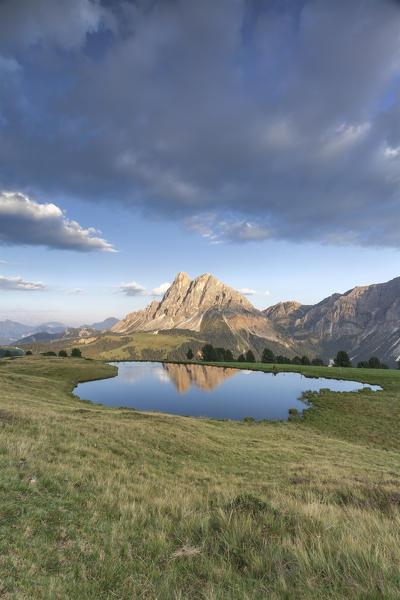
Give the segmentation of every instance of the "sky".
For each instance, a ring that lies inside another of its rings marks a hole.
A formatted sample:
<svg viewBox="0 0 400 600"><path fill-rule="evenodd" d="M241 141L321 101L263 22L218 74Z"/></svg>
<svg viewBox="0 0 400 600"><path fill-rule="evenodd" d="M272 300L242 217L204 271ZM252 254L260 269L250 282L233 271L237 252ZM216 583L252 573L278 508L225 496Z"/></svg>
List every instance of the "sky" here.
<svg viewBox="0 0 400 600"><path fill-rule="evenodd" d="M355 286L383 282L399 276L400 218L400 1L389 0L130 0L1 0L0 5L0 318L33 324L57 320L72 326L97 321L112 315L119 318L160 298L180 270L194 277L208 271L227 284L242 291L258 309L289 299L312 305L335 292L344 292Z"/></svg>

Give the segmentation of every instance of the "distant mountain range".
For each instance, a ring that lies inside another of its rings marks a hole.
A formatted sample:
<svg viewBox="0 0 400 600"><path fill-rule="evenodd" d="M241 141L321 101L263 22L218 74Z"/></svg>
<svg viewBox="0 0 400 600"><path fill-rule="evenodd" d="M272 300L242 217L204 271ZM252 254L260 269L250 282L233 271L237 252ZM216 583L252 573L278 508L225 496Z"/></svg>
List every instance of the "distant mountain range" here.
<svg viewBox="0 0 400 600"><path fill-rule="evenodd" d="M250 348L259 359L264 347L268 347L275 353L291 357L306 354L311 357L320 356L327 362L342 348L349 353L354 363L375 355L392 367L400 357L400 276L386 283L354 288L343 294L337 293L314 305L303 305L295 301L281 302L262 311L258 310L241 293L222 283L210 273L192 279L185 273L180 271L160 302L155 300L144 309L130 313L123 320L111 319L81 328L64 329L62 334L53 330L39 334L34 332L30 340L18 341L39 343L35 350L43 347L45 335L54 349L76 343L85 345L85 355L109 359L138 358L184 358L189 347L196 352L207 342L230 349L235 356ZM17 329L12 334L17 337Z"/></svg>
<svg viewBox="0 0 400 600"><path fill-rule="evenodd" d="M67 326L58 322L47 322L38 326L21 324L21 323L9 320L0 321L0 345L8 345L26 338L37 336L36 339L45 340L55 338L67 329ZM101 331L111 328L114 324L118 322L118 318L110 317L104 320L104 321L82 326Z"/></svg>
<svg viewBox="0 0 400 600"><path fill-rule="evenodd" d="M315 305L303 305L294 301L279 303L262 311L255 309L249 301L237 291L220 282L208 273L193 280L185 273L179 273L161 302L152 302L146 309L132 313L113 327L112 331L125 334L137 331L150 331L170 329L185 329L199 332L205 338L238 352L251 348L258 354L264 346L268 346L275 352L289 355L308 354L329 360L341 349L345 349L355 362L375 355L392 365L400 358L400 276L386 283L354 288L343 294L334 294Z"/></svg>

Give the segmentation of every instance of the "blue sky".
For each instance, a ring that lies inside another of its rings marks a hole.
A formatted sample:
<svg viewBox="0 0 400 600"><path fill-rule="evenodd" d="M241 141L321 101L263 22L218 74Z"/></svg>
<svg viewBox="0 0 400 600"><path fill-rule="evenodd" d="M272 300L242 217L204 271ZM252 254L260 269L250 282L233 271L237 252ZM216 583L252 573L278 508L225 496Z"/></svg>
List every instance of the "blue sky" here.
<svg viewBox="0 0 400 600"><path fill-rule="evenodd" d="M0 317L33 324L51 320L77 325L112 316L121 317L160 296L162 289L181 269L193 277L208 271L235 288L244 290L258 309L288 299L312 304L335 292L343 292L357 285L383 282L399 275L400 88L400 4L390 0L329 1L325 0L195 2L191 0L130 1L42 0L7 0L0 5Z"/></svg>

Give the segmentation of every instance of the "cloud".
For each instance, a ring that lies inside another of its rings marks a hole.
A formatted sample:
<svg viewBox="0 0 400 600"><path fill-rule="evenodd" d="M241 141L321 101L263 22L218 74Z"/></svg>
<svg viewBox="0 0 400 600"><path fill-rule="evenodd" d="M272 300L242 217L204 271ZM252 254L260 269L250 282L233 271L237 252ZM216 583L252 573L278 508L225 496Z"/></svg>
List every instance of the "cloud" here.
<svg viewBox="0 0 400 600"><path fill-rule="evenodd" d="M242 288L238 290L241 294L246 295L256 295L267 296L271 293L268 291L261 292L250 288Z"/></svg>
<svg viewBox="0 0 400 600"><path fill-rule="evenodd" d="M44 245L53 249L72 250L83 252L115 252L111 244L95 234L101 233L93 228L83 229L79 223L67 219L60 208L52 203L38 203L21 193L2 191L0 195L0 244L9 245Z"/></svg>
<svg viewBox="0 0 400 600"><path fill-rule="evenodd" d="M161 284L157 287L150 290L148 290L143 286L134 281L129 283L122 283L119 287L120 290L128 296L155 296L153 297L163 296L168 289L172 284L167 282Z"/></svg>
<svg viewBox="0 0 400 600"><path fill-rule="evenodd" d="M86 292L85 291L85 290L81 288L76 288L71 290L67 290L64 292L68 295L80 295Z"/></svg>
<svg viewBox="0 0 400 600"><path fill-rule="evenodd" d="M186 218L184 222L184 226L187 230L200 233L204 238L209 239L211 244L220 244L226 242L237 243L254 242L266 240L277 236L277 233L271 228L259 224L242 221L222 221L218 219L216 215L204 214L199 214L190 218Z"/></svg>
<svg viewBox="0 0 400 600"><path fill-rule="evenodd" d="M35 0L35 7L33 11L30 0L5 0L1 6L0 34L3 47L9 50L21 47L27 48L40 44L47 46L52 45L69 50L78 48L85 43L87 34L94 33L100 29L105 18L107 21L107 14L97 1L85 0L69 0L67 4L61 0ZM108 27L113 24L108 18Z"/></svg>
<svg viewBox="0 0 400 600"><path fill-rule="evenodd" d="M161 286L156 287L151 290L151 295L154 296L163 296L169 288L171 285L171 283L167 282L165 282L160 285Z"/></svg>
<svg viewBox="0 0 400 600"><path fill-rule="evenodd" d="M400 212L400 57L398 38L400 4L393 0L295 0L286 3L279 0L192 0L124 2L37 0L7 0L0 3L0 165L0 185L7 189L34 189L43 194L63 193L88 202L120 203L146 214L192 224L193 231L209 237L211 243L258 243L271 239L367 245L400 246L397 220L386 216ZM205 214L211 221L211 231L203 231Z"/></svg>
<svg viewBox="0 0 400 600"><path fill-rule="evenodd" d="M134 281L133 282L127 283L123 283L119 286L120 290L128 296L145 296L149 295L145 288L139 284Z"/></svg>
<svg viewBox="0 0 400 600"><path fill-rule="evenodd" d="M10 277L0 276L0 290L13 291L39 291L43 290L47 286L42 282L38 281L34 282L24 280L20 277Z"/></svg>

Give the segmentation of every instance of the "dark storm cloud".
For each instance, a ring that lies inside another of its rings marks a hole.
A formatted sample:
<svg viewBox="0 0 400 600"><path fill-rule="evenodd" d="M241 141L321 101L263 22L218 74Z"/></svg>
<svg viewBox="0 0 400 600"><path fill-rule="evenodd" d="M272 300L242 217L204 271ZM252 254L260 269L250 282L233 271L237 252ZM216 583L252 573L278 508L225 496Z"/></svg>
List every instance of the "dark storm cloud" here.
<svg viewBox="0 0 400 600"><path fill-rule="evenodd" d="M73 0L69 12L62 1L38 0L39 11L27 0L7 0L0 5L0 173L3 186L17 189L68 193L87 200L122 202L140 207L151 216L167 216L210 238L215 243L256 241L262 239L319 240L327 243L400 246L398 228L400 168L400 4L387 0L309 0L299 1L191 0L124 2Z"/></svg>

